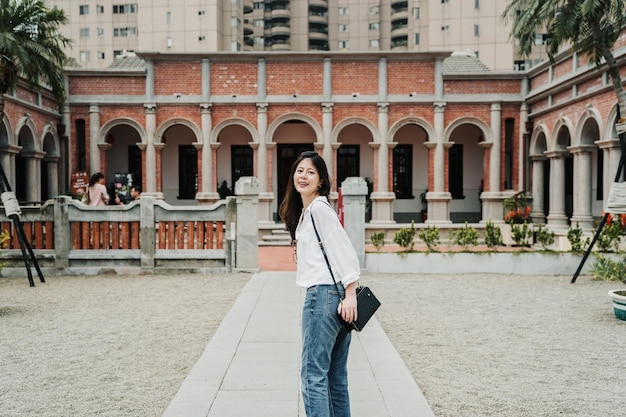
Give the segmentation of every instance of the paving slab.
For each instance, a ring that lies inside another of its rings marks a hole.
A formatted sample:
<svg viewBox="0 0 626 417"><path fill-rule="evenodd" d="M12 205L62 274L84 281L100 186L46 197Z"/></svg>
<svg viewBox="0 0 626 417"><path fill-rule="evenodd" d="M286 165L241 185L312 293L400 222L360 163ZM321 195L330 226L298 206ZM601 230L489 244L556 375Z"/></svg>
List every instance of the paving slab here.
<svg viewBox="0 0 626 417"><path fill-rule="evenodd" d="M300 313L305 291L295 285L295 271L255 273L219 327L166 410L162 417L305 417L300 391ZM361 333L354 332L349 357L349 381L352 415L356 417L435 417L433 412L403 361L374 317Z"/></svg>

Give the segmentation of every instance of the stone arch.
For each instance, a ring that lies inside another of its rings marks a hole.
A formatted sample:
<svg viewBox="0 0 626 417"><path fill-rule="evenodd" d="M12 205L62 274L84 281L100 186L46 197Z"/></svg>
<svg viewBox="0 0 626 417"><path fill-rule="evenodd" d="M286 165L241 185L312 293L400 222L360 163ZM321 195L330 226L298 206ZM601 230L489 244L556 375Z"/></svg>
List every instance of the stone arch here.
<svg viewBox="0 0 626 417"><path fill-rule="evenodd" d="M467 124L474 125L482 131L483 137L483 142L493 142L493 137L490 126L488 125L480 119L473 117L463 117L455 120L446 127L444 131L444 142L450 142L450 138L455 129L462 125Z"/></svg>
<svg viewBox="0 0 626 417"><path fill-rule="evenodd" d="M257 130L253 124L246 120L241 118L229 118L224 120L223 120L216 124L211 131L209 142L212 144L219 143L219 133L225 128L232 126L240 126L247 130L253 139L253 143L259 143L259 134Z"/></svg>
<svg viewBox="0 0 626 417"><path fill-rule="evenodd" d="M36 126L33 120L29 117L22 117L18 123L16 130L17 145L22 147L22 151L41 151L40 142L37 140L38 136L38 131Z"/></svg>
<svg viewBox="0 0 626 417"><path fill-rule="evenodd" d="M549 150L565 150L567 147L572 145L572 135L575 130L574 125L570 118L566 116L561 116L555 125L552 131L552 136L548 144ZM569 135L569 143L565 143L566 139L565 134Z"/></svg>
<svg viewBox="0 0 626 417"><path fill-rule="evenodd" d="M310 126L313 130L317 140L315 145L322 146L323 142L323 131L319 123L312 117L308 115L300 113L288 113L278 117L272 122L268 128L266 137L268 143L274 143L273 139L275 133L279 126L286 122L293 120L298 120L303 122Z"/></svg>
<svg viewBox="0 0 626 417"><path fill-rule="evenodd" d="M416 125L422 128L427 134L429 140L436 137L434 128L430 124L424 120L420 118L414 117L407 117L399 120L390 127L388 135L390 138L394 137L397 132L403 127L407 125Z"/></svg>
<svg viewBox="0 0 626 417"><path fill-rule="evenodd" d="M57 132L55 128L51 124L47 124L44 128L41 137L42 149L45 154L45 156L50 157L50 156L59 157L60 155L60 150L59 137Z"/></svg>
<svg viewBox="0 0 626 417"><path fill-rule="evenodd" d="M11 128L11 124L9 119L6 114L3 114L2 120L0 122L0 146L4 146L17 145L16 140L14 132Z"/></svg>
<svg viewBox="0 0 626 417"><path fill-rule="evenodd" d="M358 117L348 117L348 118L341 120L333 129L331 136L331 143L338 143L338 138L341 132L345 127L356 124L364 126L372 135L373 142L380 143L380 132L376 126L368 120Z"/></svg>
<svg viewBox="0 0 626 417"><path fill-rule="evenodd" d="M602 119L598 110L591 106L588 106L584 113L581 116L577 125L572 146L573 145L594 145L596 141L601 139L601 135L600 126L602 126ZM597 135L594 137L593 133L597 132Z"/></svg>
<svg viewBox="0 0 626 417"><path fill-rule="evenodd" d="M124 125L130 126L135 129L138 133L140 137L142 145L147 143L147 139L145 130L142 125L135 120L131 118L121 117L123 118L116 118L109 121L102 125L99 131L97 140L98 144L107 144L107 137L109 133L114 127Z"/></svg>
<svg viewBox="0 0 626 417"><path fill-rule="evenodd" d="M186 119L180 118L175 118L166 121L159 126L156 130L155 135L156 143L163 143L162 139L165 132L171 127L178 125L182 125L190 129L193 133L195 137L197 142L202 143L202 132L200 128L194 123Z"/></svg>
<svg viewBox="0 0 626 417"><path fill-rule="evenodd" d="M548 148L547 147L548 142L547 138L551 135L550 134L549 130L545 124L541 123L540 125L536 126L531 135L530 145L529 150L529 156L535 156L544 155Z"/></svg>

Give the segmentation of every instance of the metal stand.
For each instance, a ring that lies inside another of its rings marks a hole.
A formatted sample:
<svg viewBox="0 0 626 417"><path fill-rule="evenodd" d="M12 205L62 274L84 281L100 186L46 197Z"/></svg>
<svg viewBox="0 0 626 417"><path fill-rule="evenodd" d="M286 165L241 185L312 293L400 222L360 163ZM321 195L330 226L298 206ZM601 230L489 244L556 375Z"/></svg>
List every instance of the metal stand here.
<svg viewBox="0 0 626 417"><path fill-rule="evenodd" d="M576 282L576 280L582 269L587 259L603 228L606 224L610 213L606 211L596 231L594 236L581 261L571 281L572 284ZM621 178L625 162L626 154L626 135L620 132L619 137L621 153L620 159L617 171L614 182L619 182ZM618 108L617 119L619 120L620 117Z"/></svg>
<svg viewBox="0 0 626 417"><path fill-rule="evenodd" d="M31 246L25 235L24 229L19 217L20 212L19 205L12 192L3 168L0 164L0 192L3 196L2 200L4 204L7 215L12 221L14 226L14 230L17 235L21 250L25 266L27 270L29 283L31 287L35 286L31 269L31 262L35 267L41 282L45 283L44 277L35 256Z"/></svg>

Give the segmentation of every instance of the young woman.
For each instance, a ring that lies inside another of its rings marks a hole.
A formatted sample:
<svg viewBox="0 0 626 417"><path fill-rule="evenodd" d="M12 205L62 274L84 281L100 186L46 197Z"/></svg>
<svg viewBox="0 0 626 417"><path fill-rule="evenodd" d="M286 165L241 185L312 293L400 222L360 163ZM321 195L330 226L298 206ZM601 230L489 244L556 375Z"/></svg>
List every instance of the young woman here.
<svg viewBox="0 0 626 417"><path fill-rule="evenodd" d="M342 321L351 322L357 318L356 283L360 274L359 262L351 243L327 197L331 189L331 183L325 162L316 152L308 151L301 154L291 167L292 183L287 188L285 197L280 206L279 213L290 233L296 247L297 267L297 285L307 288L302 314L302 333L301 376L303 401L307 417L350 417L350 412L347 373L347 361L351 335L343 326ZM338 294L315 234L312 217L329 259L339 290Z"/></svg>
<svg viewBox="0 0 626 417"><path fill-rule="evenodd" d="M106 186L104 185L105 179L103 173L97 172L90 177L89 185L87 191L89 194L89 206L103 206L107 205L109 201L109 197Z"/></svg>

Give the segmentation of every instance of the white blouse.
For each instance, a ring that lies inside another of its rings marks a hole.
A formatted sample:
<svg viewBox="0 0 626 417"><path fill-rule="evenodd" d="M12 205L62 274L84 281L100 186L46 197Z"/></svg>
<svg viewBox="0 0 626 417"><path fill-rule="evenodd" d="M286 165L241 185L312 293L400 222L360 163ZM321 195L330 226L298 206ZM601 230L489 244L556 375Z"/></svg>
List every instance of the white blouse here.
<svg viewBox="0 0 626 417"><path fill-rule="evenodd" d="M357 255L333 208L329 204L326 197L319 196L303 211L296 229L297 251L297 273L296 282L298 286L307 288L317 285L333 285L333 281L316 236L311 219L312 214L315 219L315 224L329 259L334 276L338 283L342 282L344 287L358 280L360 273L360 268Z"/></svg>

